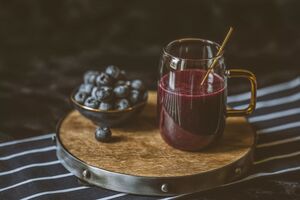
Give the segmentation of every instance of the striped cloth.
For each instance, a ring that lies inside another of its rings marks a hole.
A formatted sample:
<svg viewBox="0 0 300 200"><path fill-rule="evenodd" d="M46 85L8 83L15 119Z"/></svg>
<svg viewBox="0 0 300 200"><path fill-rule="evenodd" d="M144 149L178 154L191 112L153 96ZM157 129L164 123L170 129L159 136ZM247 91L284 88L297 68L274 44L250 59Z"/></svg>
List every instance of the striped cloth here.
<svg viewBox="0 0 300 200"><path fill-rule="evenodd" d="M95 187L83 185L78 182L77 178L65 169L57 159L55 152L56 148L51 138L54 134L48 134L46 135L0 143L0 199L21 199L25 200L34 199L100 199L104 200L113 199L158 199L154 197L139 196L121 193ZM258 97L257 108L254 114L249 117L249 122L252 123L257 132L258 139L255 151L255 160L254 165L248 177L231 184L235 184L259 177L267 176L300 170L300 137L299 133L300 129L300 77L287 82L259 89L257 95ZM235 108L242 108L246 106L250 93L244 93L228 97L228 103ZM161 198L164 199L174 199L180 197L188 198L188 195L180 195L175 197Z"/></svg>

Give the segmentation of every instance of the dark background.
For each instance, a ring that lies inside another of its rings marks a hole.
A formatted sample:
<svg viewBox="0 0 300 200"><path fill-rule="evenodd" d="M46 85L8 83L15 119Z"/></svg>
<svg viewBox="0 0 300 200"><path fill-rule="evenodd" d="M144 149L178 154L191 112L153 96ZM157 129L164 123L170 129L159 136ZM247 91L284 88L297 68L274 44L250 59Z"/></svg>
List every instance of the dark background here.
<svg viewBox="0 0 300 200"><path fill-rule="evenodd" d="M95 0L91 1L69 0L28 0L24 1L0 1L0 120L0 132L9 133L8 137L19 137L55 131L56 122L70 109L68 98L69 93L81 80L81 74L88 69L101 69L109 64L115 64L127 70L131 77L143 79L149 87L154 89L159 57L163 46L175 39L185 37L198 37L221 42L225 35L230 25L235 27L235 32L227 47L225 56L228 67L240 67L248 69L257 74L259 85L264 85L266 78L272 74L279 79L285 79L291 75L299 74L298 55L300 51L300 19L299 14L300 2L296 0L290 1L265 1L255 0L247 1L229 0L213 1L209 0L203 1L190 0L180 1L169 0L165 1L135 1Z"/></svg>
<svg viewBox="0 0 300 200"><path fill-rule="evenodd" d="M141 78L147 83L148 87L154 89L157 75L157 65L162 47L174 39L185 37L198 37L221 42L230 25L235 27L235 32L227 47L225 56L228 67L240 67L248 69L256 73L260 85L269 84L268 76L272 75L272 79L285 79L299 73L298 56L300 49L300 2L296 0L285 1L281 0L273 1L247 0L249 1L227 0L214 1L208 0L198 1L194 0L176 1L172 0L162 1L157 0L151 1L122 1L108 0L104 1L64 0L48 0L40 1L36 0L16 1L0 1L0 132L9 134L4 137L19 137L55 131L56 122L70 109L68 98L69 93L81 80L81 74L88 69L101 69L109 64L115 64L127 70L132 78Z"/></svg>
<svg viewBox="0 0 300 200"><path fill-rule="evenodd" d="M229 67L240 67L251 70L257 75L259 86L264 86L278 81L285 81L300 74L299 65L300 41L300 0L278 0L274 1L250 0L245 1L233 0L222 0L218 1L206 0L199 1L193 0L176 1L172 0L161 1L157 0L145 1L138 0L134 1L96 0L91 1L77 0L25 0L19 1L0 1L0 140L24 137L45 133L54 132L57 121L71 109L68 99L71 90L82 81L81 74L88 69L96 69L100 70L109 64L115 64L127 70L131 78L140 78L144 80L149 88L155 89L158 63L162 47L167 43L175 39L186 37L198 37L213 40L219 42L224 38L229 26L235 26L235 31L226 49L226 62ZM294 199L300 197L299 174L288 174L278 178L259 180L228 189L203 194L204 199L221 199L226 196L236 199ZM244 84L234 84L232 92L238 92L245 89Z"/></svg>

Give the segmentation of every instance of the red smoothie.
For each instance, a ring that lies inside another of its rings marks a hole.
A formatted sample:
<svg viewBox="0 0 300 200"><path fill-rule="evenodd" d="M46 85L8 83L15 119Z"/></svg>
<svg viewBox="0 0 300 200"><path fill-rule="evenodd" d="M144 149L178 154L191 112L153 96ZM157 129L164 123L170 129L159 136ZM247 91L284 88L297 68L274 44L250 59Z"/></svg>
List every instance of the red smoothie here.
<svg viewBox="0 0 300 200"><path fill-rule="evenodd" d="M176 148L189 151L196 151L205 148L222 135L225 126L226 104L226 86L223 78L216 74L211 74L205 84L201 85L201 81L207 71L196 69L185 70L172 72L163 76L159 82L158 97L158 104L159 124L162 137L168 144Z"/></svg>

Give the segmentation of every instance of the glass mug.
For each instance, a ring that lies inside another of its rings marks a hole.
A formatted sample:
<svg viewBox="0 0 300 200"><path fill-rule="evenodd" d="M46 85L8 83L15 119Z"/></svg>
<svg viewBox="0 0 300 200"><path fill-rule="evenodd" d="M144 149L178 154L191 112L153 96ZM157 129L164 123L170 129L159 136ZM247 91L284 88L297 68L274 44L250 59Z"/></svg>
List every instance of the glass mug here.
<svg viewBox="0 0 300 200"><path fill-rule="evenodd" d="M223 52L216 56L219 49L220 45L214 42L206 40L194 38L187 38L173 41L166 46L163 50L159 68L158 95L157 99L158 105L159 128L162 138L170 145L181 150L192 151L197 151L209 146L220 138L224 130L226 117L248 115L254 111L256 102L256 79L254 74L249 71L241 69L235 69L227 70L224 61ZM238 110L227 108L227 78L238 77L249 79L251 86L251 97L249 105L246 109ZM202 86L201 84L202 80L214 59L217 59L216 65L206 79Z"/></svg>

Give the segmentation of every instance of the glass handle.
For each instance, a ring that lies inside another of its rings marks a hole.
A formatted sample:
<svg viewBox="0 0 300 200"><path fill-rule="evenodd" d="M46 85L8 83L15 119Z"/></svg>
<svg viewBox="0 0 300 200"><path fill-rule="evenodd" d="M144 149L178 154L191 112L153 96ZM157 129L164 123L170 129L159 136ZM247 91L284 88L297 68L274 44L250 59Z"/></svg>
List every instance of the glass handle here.
<svg viewBox="0 0 300 200"><path fill-rule="evenodd" d="M234 77L242 78L246 78L250 81L251 87L251 95L250 102L247 108L238 110L230 108L227 108L227 116L243 116L251 114L255 109L256 103L256 94L257 86L256 79L255 75L251 72L247 70L239 69L231 69L233 70L228 70L226 71L228 78L236 78Z"/></svg>

